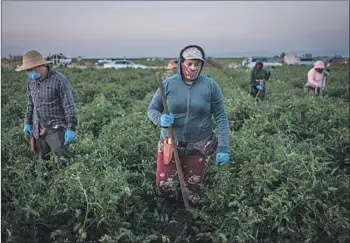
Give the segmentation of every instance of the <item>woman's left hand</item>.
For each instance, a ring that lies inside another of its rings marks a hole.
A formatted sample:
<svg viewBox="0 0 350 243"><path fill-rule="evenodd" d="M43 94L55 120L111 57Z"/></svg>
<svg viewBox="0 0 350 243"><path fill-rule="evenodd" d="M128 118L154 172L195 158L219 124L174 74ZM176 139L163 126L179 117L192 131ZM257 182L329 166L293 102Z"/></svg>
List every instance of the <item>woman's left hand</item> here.
<svg viewBox="0 0 350 243"><path fill-rule="evenodd" d="M229 162L230 154L228 153L220 153L222 152L216 154L216 161L218 165L222 166L228 163Z"/></svg>

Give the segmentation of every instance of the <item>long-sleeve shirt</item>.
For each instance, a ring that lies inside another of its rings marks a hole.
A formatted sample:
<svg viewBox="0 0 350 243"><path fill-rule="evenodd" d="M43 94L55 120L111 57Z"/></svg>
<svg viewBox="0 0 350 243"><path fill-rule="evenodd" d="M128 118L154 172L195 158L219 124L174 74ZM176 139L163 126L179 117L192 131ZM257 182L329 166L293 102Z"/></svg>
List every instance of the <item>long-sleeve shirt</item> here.
<svg viewBox="0 0 350 243"><path fill-rule="evenodd" d="M230 152L229 143L229 125L225 107L223 94L218 84L212 79L207 76L201 75L192 85L188 85L182 80L180 75L177 74L167 79L163 82L165 94L166 95L169 112L175 115L174 123L172 127L176 139L185 142L192 143L197 142L211 135L212 133L212 124L211 119L213 114L218 130L218 152ZM163 110L163 105L159 88L158 88L148 108L148 117L154 124L160 126L160 120ZM167 134L164 128L161 133L160 139L163 140Z"/></svg>
<svg viewBox="0 0 350 243"><path fill-rule="evenodd" d="M65 75L55 70L49 69L47 77L43 81L35 80L27 80L27 100L26 123L33 124L33 131L34 137L38 138L39 123L46 128L55 126L57 125L74 130L78 123L75 105L70 83Z"/></svg>

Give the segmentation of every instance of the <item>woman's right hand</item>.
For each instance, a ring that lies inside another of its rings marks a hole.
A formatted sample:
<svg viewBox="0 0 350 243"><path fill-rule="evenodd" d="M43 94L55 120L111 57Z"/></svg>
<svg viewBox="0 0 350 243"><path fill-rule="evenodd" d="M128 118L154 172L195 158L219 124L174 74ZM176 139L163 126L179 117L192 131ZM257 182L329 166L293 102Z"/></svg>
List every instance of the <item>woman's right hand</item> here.
<svg viewBox="0 0 350 243"><path fill-rule="evenodd" d="M162 114L161 119L161 127L162 127L166 128L171 127L174 122L174 115L171 113L167 114Z"/></svg>

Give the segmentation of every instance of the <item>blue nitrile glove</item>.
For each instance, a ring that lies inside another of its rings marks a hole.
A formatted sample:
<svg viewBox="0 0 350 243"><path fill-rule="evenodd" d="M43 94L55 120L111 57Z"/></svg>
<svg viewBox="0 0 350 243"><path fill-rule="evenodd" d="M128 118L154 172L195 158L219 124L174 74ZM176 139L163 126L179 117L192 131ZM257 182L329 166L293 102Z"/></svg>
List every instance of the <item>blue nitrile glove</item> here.
<svg viewBox="0 0 350 243"><path fill-rule="evenodd" d="M69 129L67 129L65 133L64 141L64 145L66 145L70 143L75 140L76 133L73 131Z"/></svg>
<svg viewBox="0 0 350 243"><path fill-rule="evenodd" d="M262 85L258 85L255 87L259 90L264 90L264 87Z"/></svg>
<svg viewBox="0 0 350 243"><path fill-rule="evenodd" d="M174 122L174 116L171 112L170 114L162 114L161 119L161 127L171 127Z"/></svg>
<svg viewBox="0 0 350 243"><path fill-rule="evenodd" d="M32 128L33 127L29 124L25 124L24 128L23 132L24 131L25 136L30 136Z"/></svg>
<svg viewBox="0 0 350 243"><path fill-rule="evenodd" d="M330 73L326 70L323 71L324 75L328 75Z"/></svg>
<svg viewBox="0 0 350 243"><path fill-rule="evenodd" d="M270 67L268 70L268 73L272 74L270 73L272 73L272 69Z"/></svg>
<svg viewBox="0 0 350 243"><path fill-rule="evenodd" d="M218 165L222 166L228 163L230 155L229 153L225 153L219 152L221 153L217 153L216 156L216 161Z"/></svg>

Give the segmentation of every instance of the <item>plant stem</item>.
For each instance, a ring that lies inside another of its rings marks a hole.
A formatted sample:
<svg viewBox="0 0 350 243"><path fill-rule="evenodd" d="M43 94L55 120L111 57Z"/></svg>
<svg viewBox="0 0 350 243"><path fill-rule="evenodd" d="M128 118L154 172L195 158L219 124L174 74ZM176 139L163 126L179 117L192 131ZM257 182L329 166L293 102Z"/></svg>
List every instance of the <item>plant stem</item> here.
<svg viewBox="0 0 350 243"><path fill-rule="evenodd" d="M89 210L89 204L88 197L86 191L83 186L80 180L80 177L78 176L77 175L76 179L78 182L80 186L80 188L83 192L86 202L86 210L85 217L83 225L84 230L85 230L86 220L87 222L87 217ZM78 172L76 168L77 173L78 175Z"/></svg>

